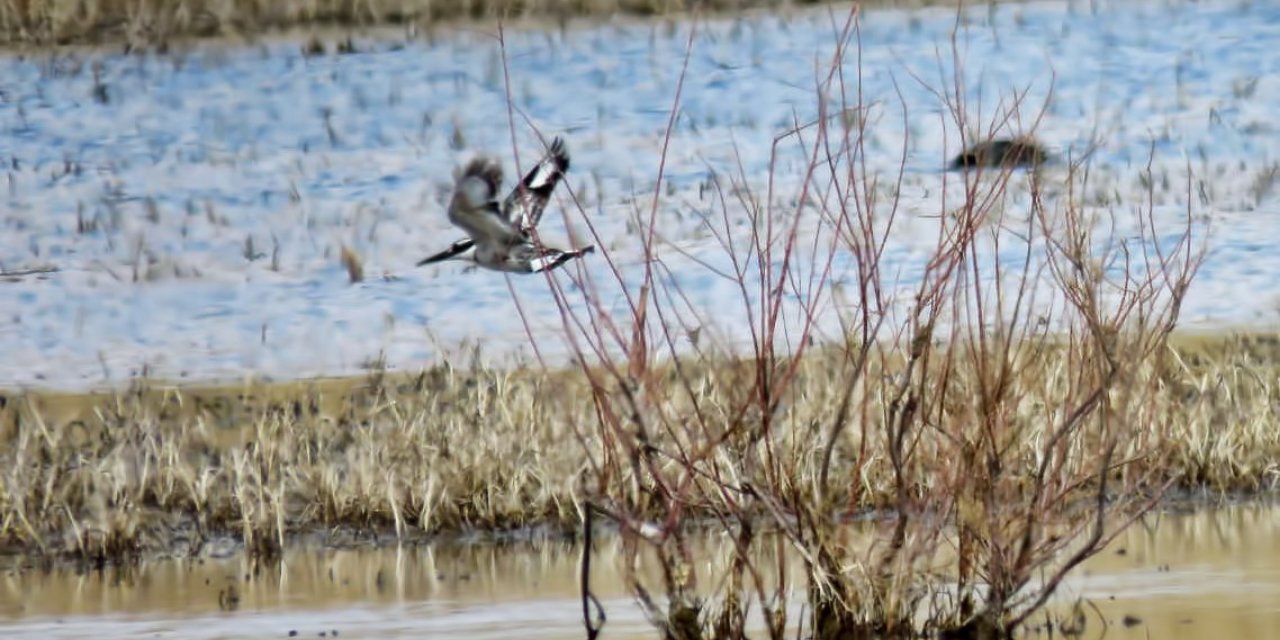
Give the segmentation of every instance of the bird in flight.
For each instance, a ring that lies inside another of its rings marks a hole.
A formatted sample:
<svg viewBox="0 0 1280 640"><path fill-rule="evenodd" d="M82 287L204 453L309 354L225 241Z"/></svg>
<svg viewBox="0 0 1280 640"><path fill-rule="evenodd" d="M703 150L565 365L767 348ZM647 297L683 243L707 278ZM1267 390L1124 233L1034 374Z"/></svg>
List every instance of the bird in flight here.
<svg viewBox="0 0 1280 640"><path fill-rule="evenodd" d="M494 270L519 273L534 273L552 270L595 250L593 244L570 252L543 246L535 241L533 235L552 193L569 167L569 154L562 139L556 137L546 153L501 203L496 198L504 176L500 165L496 160L484 157L474 159L466 165L456 181L448 212L449 221L466 232L468 237L455 241L449 248L417 262L420 266L457 258Z"/></svg>

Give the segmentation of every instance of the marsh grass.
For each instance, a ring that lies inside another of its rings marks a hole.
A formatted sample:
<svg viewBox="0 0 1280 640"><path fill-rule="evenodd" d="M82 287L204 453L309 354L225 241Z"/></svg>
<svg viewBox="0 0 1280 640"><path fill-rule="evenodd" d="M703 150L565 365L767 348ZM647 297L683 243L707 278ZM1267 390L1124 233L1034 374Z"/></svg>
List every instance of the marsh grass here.
<svg viewBox="0 0 1280 640"><path fill-rule="evenodd" d="M698 8L703 11L729 11L758 7L778 8L779 4L752 0L709 0L694 3L687 0L452 0L441 2L426 0L237 0L230 2L207 0L89 0L81 3L68 0L18 0L0 3L0 46L123 43L127 50L149 48L167 52L171 41L195 37L239 37L310 25L339 26L345 28L413 23L426 25L447 20L531 17L563 20L578 16L606 16L625 14L645 16L679 14ZM953 4L952 0L878 0L869 4L902 7L915 7L933 4ZM324 45L313 39L306 47L310 53L323 53ZM338 49L354 50L349 37L338 43ZM785 4L803 5L814 3L801 0Z"/></svg>
<svg viewBox="0 0 1280 640"><path fill-rule="evenodd" d="M244 542L251 555L272 557L292 535L339 529L375 538L390 533L407 538L442 531L497 530L560 522L572 517L571 482L581 458L564 444L571 436L565 421L582 419L577 407L545 391L552 379L533 380L523 374L447 367L393 381L380 371L358 381L323 381L286 385L257 385L190 391L138 385L126 392L107 396L5 395L2 423L4 469L0 499L0 542L6 551L100 563L128 560L136 552L198 554L211 536L231 536Z"/></svg>
<svg viewBox="0 0 1280 640"><path fill-rule="evenodd" d="M140 380L125 392L88 394L5 392L0 400L0 544L11 563L49 559L111 564L143 556L200 554L210 539L230 537L245 543L251 553L270 554L293 539L318 536L336 543L382 539L420 540L485 531L542 529L559 535L577 528L576 501L585 496L583 447L599 454L607 444L596 438L580 439L580 431L595 420L590 384L574 371L497 370L464 364L443 366L415 375L376 372L357 378L185 388ZM1274 428L1274 406L1280 406L1280 335L1180 335L1148 376L1168 390L1154 409L1163 417L1164 429L1142 436L1156 452L1130 469L1135 473L1151 470L1180 489L1222 495L1275 490L1280 483L1280 436ZM719 362L688 361L655 365L655 378L664 380L673 408L693 406L730 418L739 410L738 382L752 374L752 362L730 358ZM799 429L830 420L844 391L836 372L846 363L841 348L816 348L796 369L787 421ZM893 504L892 473L881 442L866 441L868 463L858 467L857 439L837 445L826 475L857 480L829 498L834 504L858 507L849 516ZM1019 374L1030 384L1060 383L1066 372L1060 344ZM813 479L823 472L821 458L811 452L797 459L797 477ZM893 376L905 363L886 361L876 375ZM660 504L639 508L637 516L662 518Z"/></svg>

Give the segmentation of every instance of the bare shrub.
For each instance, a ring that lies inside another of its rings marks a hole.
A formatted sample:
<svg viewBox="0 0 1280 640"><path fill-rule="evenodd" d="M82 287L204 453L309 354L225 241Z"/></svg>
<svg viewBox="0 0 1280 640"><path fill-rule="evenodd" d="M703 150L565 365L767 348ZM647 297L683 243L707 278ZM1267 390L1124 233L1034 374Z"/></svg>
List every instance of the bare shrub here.
<svg viewBox="0 0 1280 640"><path fill-rule="evenodd" d="M572 305L555 277L547 276L560 302L566 339L592 390L596 421L575 425L590 467L583 484L584 504L615 522L628 550L621 565L634 595L664 639L742 638L754 610L770 638L784 638L789 625L820 639L934 632L974 637L1008 636L1046 603L1067 573L1091 556L1159 498L1172 481L1157 442L1170 405L1162 399L1161 364L1183 297L1203 255L1192 243L1190 214L1172 242L1155 232L1151 203L1138 213L1137 237L1106 239L1077 194L1084 167L1067 161L1061 185L1047 189L1047 172L1016 173L1011 167L976 167L947 178L947 191L961 194L937 213L937 239L918 281L905 288L887 269L884 256L898 218L906 155L895 176L869 170L864 144L871 109L889 109L863 100L856 49L857 8L849 13L830 64L815 85L817 117L774 139L769 183L762 194L744 179L713 181L719 228L712 228L732 265L742 308L716 312L749 318L748 345L682 345L674 327L704 326L664 259L658 242L663 166L641 238L645 262L638 285L628 286L619 263L603 252L631 313L618 320L602 306L598 283L580 279L583 307ZM802 558L806 612L789 613L787 569L761 560L771 544L784 544ZM720 533L735 559L722 571L707 569L692 544L698 528ZM794 193L775 192L781 152L804 153L807 168ZM937 94L963 138L970 123L960 80ZM1021 94L1000 109L982 137L989 140L1015 124L1025 105ZM845 299L838 338L819 340L835 299ZM747 241L733 239L731 222L742 214L753 224ZM851 519L872 513L870 540L854 535ZM832 275L839 260L850 260L852 277L837 284ZM1020 189L1031 204L1020 218L1011 204Z"/></svg>

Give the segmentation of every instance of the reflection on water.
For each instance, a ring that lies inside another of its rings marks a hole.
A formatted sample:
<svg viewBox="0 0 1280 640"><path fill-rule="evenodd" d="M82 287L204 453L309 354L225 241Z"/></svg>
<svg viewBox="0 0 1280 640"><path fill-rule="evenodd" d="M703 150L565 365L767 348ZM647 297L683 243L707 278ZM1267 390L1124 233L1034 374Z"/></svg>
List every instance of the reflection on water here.
<svg viewBox="0 0 1280 640"><path fill-rule="evenodd" d="M1092 560L1069 584L1072 597L1077 594L1093 600L1111 625L1107 638L1280 638L1280 508L1238 507L1202 513L1152 516L1115 541L1108 552ZM1141 618L1142 624L1125 629L1121 624L1125 615Z"/></svg>
<svg viewBox="0 0 1280 640"><path fill-rule="evenodd" d="M560 637L581 626L575 595L578 551L565 543L529 545L345 550L293 550L281 567L255 573L252 564L242 557L220 560L176 560L148 562L131 571L97 573L11 574L0 577L0 638L67 637L149 637L176 638L285 637L293 630L301 637L331 636L365 638L433 635L478 638L538 637ZM608 608L611 637L627 637L618 631L630 629L642 636L648 628L614 576L602 574L593 586Z"/></svg>
<svg viewBox="0 0 1280 640"><path fill-rule="evenodd" d="M157 561L128 572L27 574L10 573L0 578L0 636L7 638L67 637L100 638L147 636L165 638L286 637L293 630L301 637L359 637L442 636L480 638L537 637L576 637L582 633L576 578L578 555L570 545L550 544L349 550L294 550L282 567L256 574L245 559ZM1071 580L1061 594L1063 603L1082 596L1095 604L1107 623L1107 638L1280 638L1280 508L1251 506L1188 514L1154 516L1130 530ZM652 637L652 632L623 588L614 561L620 556L615 540L601 543L592 586L607 607L609 638ZM1088 606L1088 637L1103 637L1104 625ZM1142 621L1125 627L1125 616Z"/></svg>

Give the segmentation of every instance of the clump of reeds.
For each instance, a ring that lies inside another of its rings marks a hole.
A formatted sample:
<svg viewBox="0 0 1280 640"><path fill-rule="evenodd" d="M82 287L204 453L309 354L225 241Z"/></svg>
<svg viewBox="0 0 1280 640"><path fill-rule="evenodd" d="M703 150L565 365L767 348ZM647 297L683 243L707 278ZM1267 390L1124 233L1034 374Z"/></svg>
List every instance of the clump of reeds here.
<svg viewBox="0 0 1280 640"><path fill-rule="evenodd" d="M580 470L581 455L564 445L573 435L572 423L588 417L587 389L567 376L538 376L445 363L420 375L395 378L378 371L363 379L186 390L140 382L128 391L92 395L20 394L5 397L0 418L0 555L13 559L68 558L92 563L125 562L154 553L199 553L209 537L230 535L242 540L251 556L274 559L294 535L337 527L374 534L392 532L406 539L424 539L436 533L472 529L497 531L536 524L557 525L573 522L572 487L565 482Z"/></svg>

